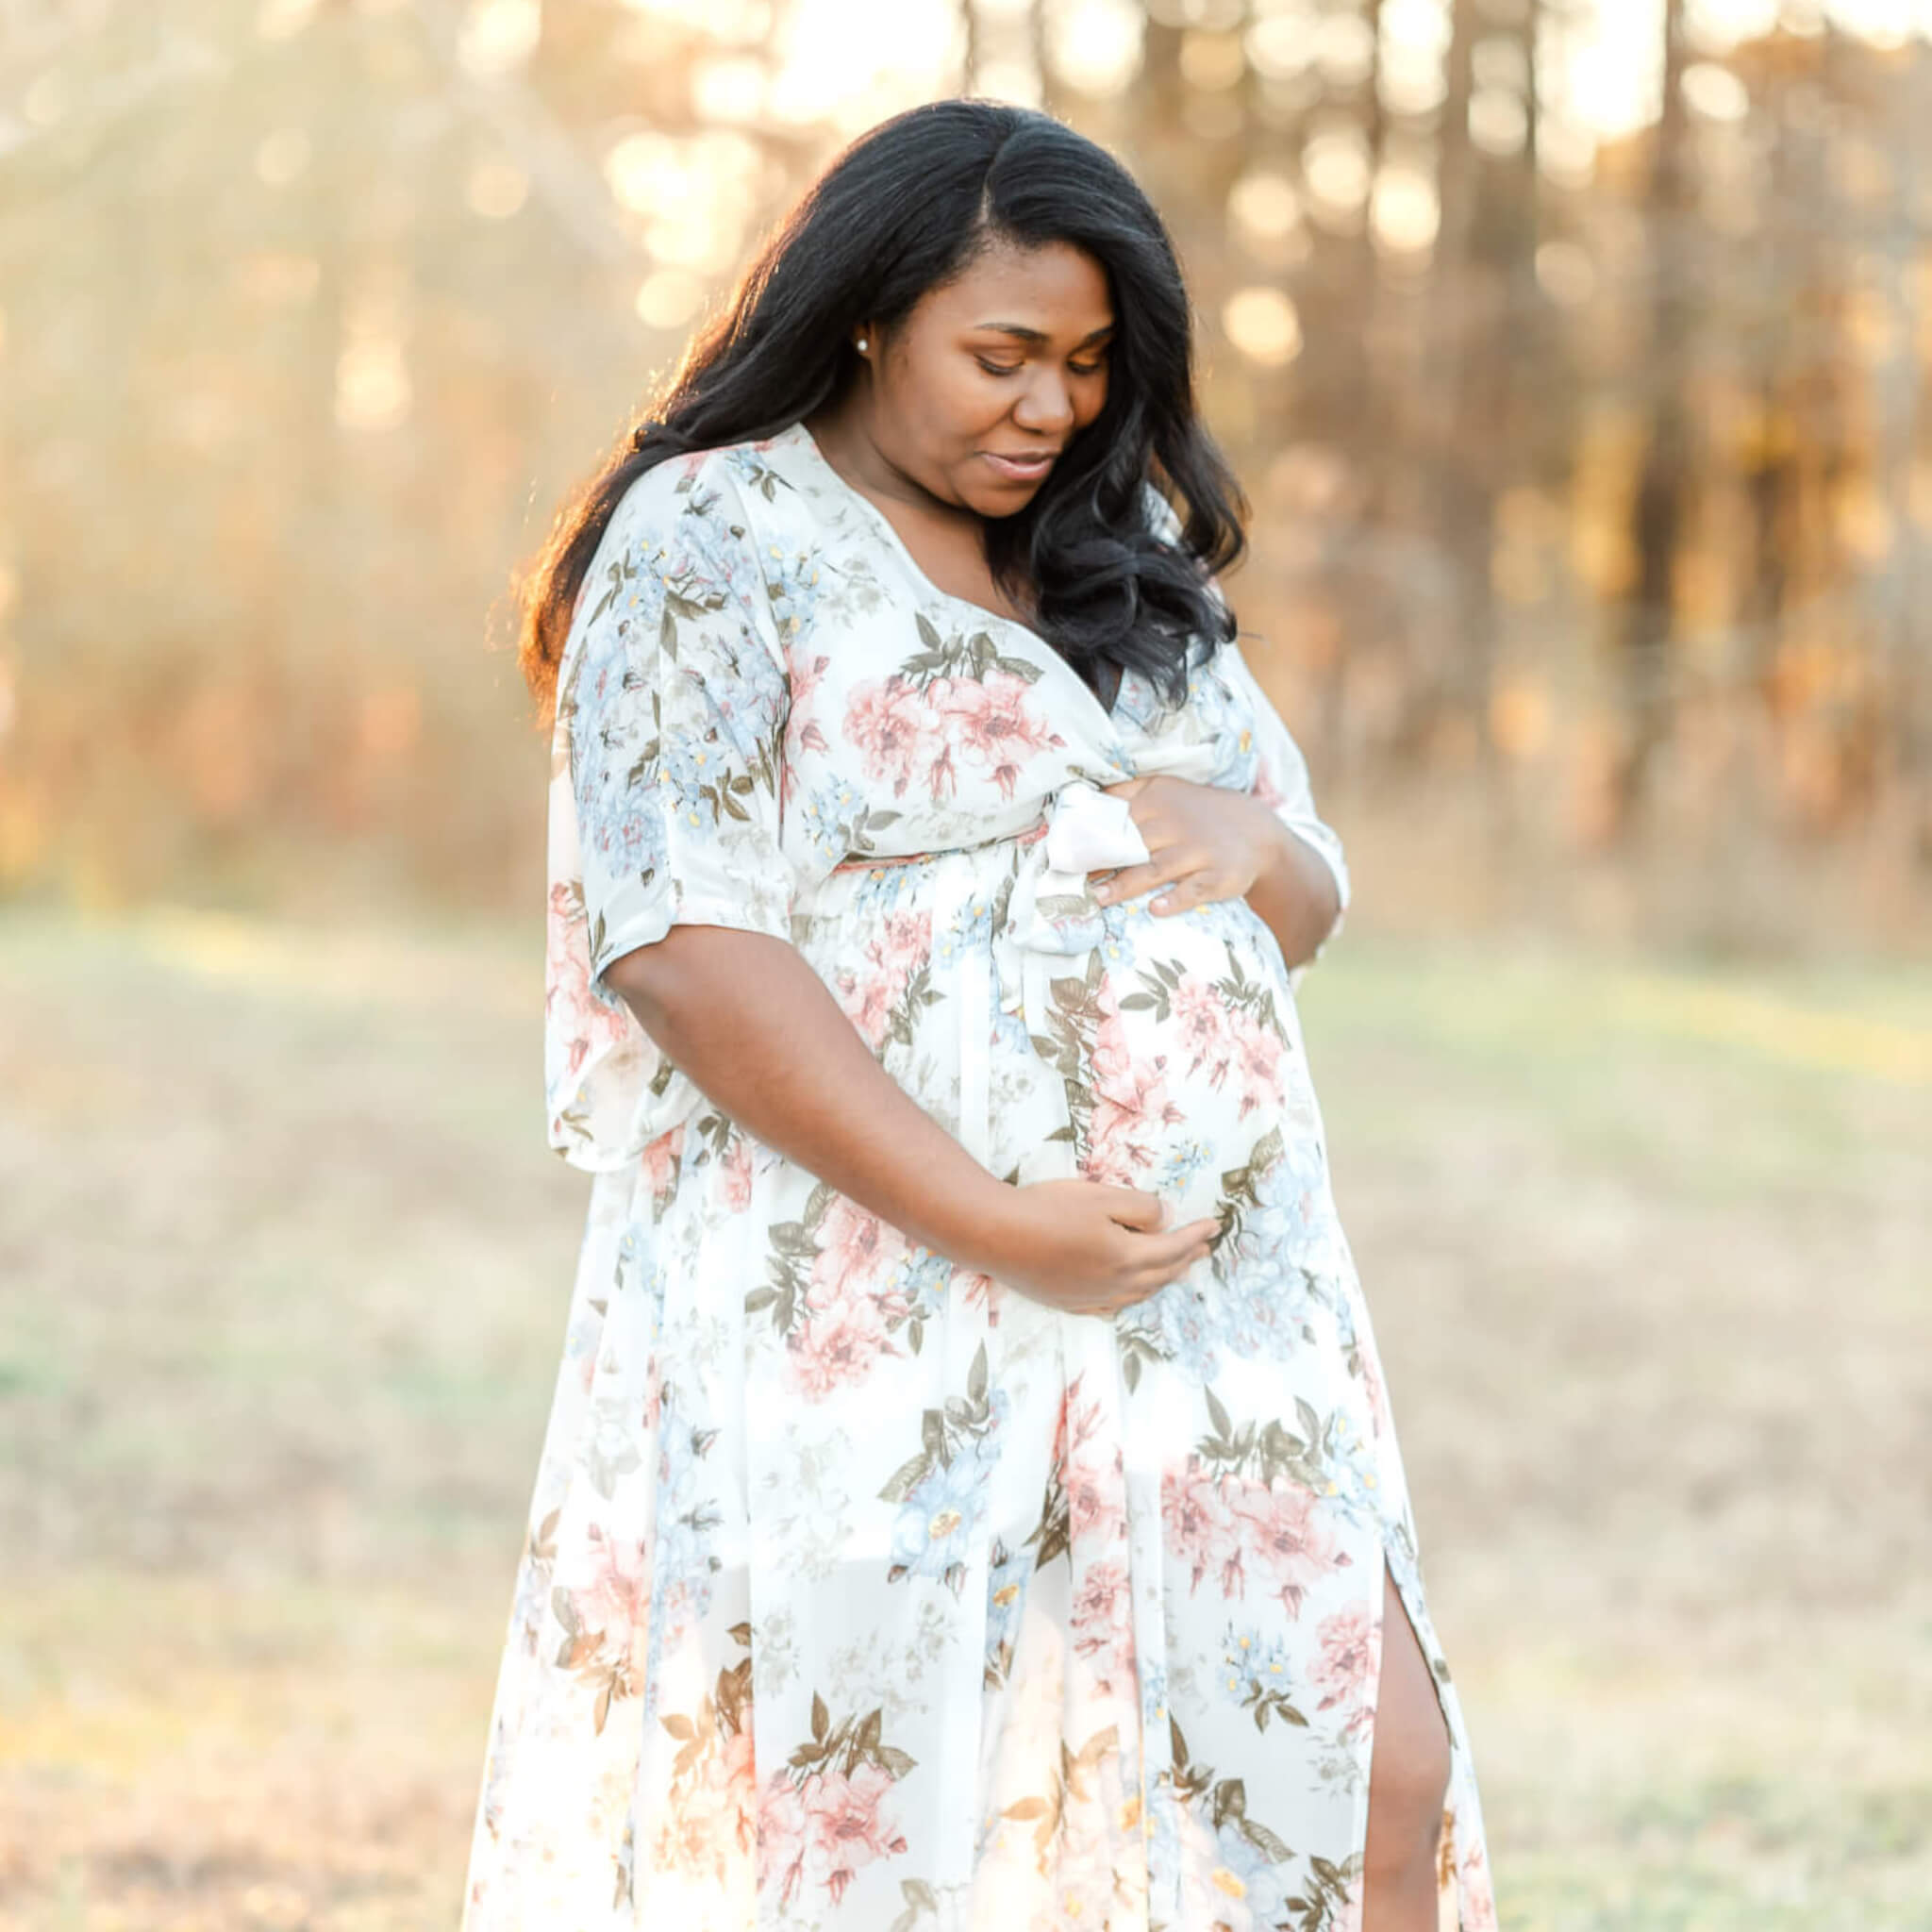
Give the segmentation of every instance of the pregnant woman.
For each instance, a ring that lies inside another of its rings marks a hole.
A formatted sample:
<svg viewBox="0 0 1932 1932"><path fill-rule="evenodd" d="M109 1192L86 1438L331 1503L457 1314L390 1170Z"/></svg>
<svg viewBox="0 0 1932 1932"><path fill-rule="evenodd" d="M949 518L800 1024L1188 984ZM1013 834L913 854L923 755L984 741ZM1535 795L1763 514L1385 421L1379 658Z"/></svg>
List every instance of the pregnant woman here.
<svg viewBox="0 0 1932 1932"><path fill-rule="evenodd" d="M1193 409L1189 302L1168 235L1134 180L1104 151L1037 111L952 99L887 121L836 158L777 231L611 465L560 521L529 592L524 661L541 699L555 699L546 1022L551 1141L596 1178L492 1719L466 1896L466 1932L1041 1932L1487 1928L1495 1923L1478 1796L1460 1709L1426 1609L1414 1527L1368 1313L1335 1205L1292 989L1346 908L1347 874L1295 744L1244 663L1215 575L1242 550L1233 479Z"/></svg>

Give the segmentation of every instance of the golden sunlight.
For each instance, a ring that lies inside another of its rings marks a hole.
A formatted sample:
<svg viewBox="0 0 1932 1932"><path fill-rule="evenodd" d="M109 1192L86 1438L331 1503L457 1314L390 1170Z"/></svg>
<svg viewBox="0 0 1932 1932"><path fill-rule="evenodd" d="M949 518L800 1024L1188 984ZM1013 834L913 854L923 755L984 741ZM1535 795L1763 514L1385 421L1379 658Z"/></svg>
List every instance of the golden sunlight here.
<svg viewBox="0 0 1932 1932"><path fill-rule="evenodd" d="M1302 348L1302 330L1298 312L1290 297L1276 288L1257 285L1238 291L1224 305L1222 320L1225 335L1234 347L1248 359L1263 367L1282 367L1294 359Z"/></svg>
<svg viewBox="0 0 1932 1932"><path fill-rule="evenodd" d="M1056 72L1077 91L1093 98L1116 94L1129 84L1141 64L1144 21L1141 11L1128 0L1073 0L1049 16L1047 26L1048 54Z"/></svg>

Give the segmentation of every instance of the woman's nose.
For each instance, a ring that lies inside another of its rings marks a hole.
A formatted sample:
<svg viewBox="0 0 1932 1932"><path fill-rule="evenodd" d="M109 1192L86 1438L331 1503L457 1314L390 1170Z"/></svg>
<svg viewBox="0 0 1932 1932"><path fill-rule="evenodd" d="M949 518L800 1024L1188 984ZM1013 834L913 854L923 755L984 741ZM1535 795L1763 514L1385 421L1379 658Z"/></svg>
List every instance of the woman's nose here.
<svg viewBox="0 0 1932 1932"><path fill-rule="evenodd" d="M1026 427L1044 432L1062 430L1074 420L1073 404L1065 384L1052 372L1042 372L1028 387L1014 410L1015 420Z"/></svg>

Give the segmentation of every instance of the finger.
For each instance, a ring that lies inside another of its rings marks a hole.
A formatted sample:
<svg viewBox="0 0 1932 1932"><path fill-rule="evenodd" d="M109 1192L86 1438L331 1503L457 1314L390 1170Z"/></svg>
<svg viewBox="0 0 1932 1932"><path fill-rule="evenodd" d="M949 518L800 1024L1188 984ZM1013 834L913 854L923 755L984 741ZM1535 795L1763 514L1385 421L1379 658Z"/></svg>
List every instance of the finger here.
<svg viewBox="0 0 1932 1932"><path fill-rule="evenodd" d="M1184 1228L1137 1237L1129 1253L1123 1257L1124 1270L1135 1280L1143 1281L1165 1271L1190 1266L1206 1252L1206 1237L1202 1231L1204 1224L1194 1223ZM1219 1224L1205 1224L1211 1228Z"/></svg>
<svg viewBox="0 0 1932 1932"><path fill-rule="evenodd" d="M1149 910L1156 916L1162 916L1198 905L1238 896L1231 880L1225 876L1204 871L1191 874L1151 901Z"/></svg>
<svg viewBox="0 0 1932 1932"><path fill-rule="evenodd" d="M1205 1241L1210 1241L1221 1224L1218 1221L1191 1221L1182 1226L1170 1226L1155 1237L1142 1234L1136 1247L1136 1259L1144 1267L1158 1267L1162 1257L1185 1254Z"/></svg>
<svg viewBox="0 0 1932 1932"><path fill-rule="evenodd" d="M1168 1216L1167 1204L1160 1196L1138 1190L1096 1183L1108 1213L1112 1220L1129 1230L1143 1231L1142 1237L1164 1228Z"/></svg>
<svg viewBox="0 0 1932 1932"><path fill-rule="evenodd" d="M1159 1265L1151 1262L1128 1275L1126 1291L1136 1300L1143 1299L1184 1278L1213 1254L1213 1236L1219 1233L1219 1222L1192 1224L1209 1231L1191 1240L1179 1252L1171 1252Z"/></svg>
<svg viewBox="0 0 1932 1932"><path fill-rule="evenodd" d="M1191 1251L1167 1268L1152 1271L1146 1275L1124 1286L1113 1298L1116 1312L1150 1299L1170 1286L1184 1279L1207 1257L1208 1250L1203 1245Z"/></svg>
<svg viewBox="0 0 1932 1932"><path fill-rule="evenodd" d="M1154 1291L1125 1287L1117 1283L1104 1290L1096 1289L1058 1303L1065 1312L1108 1318L1134 1305Z"/></svg>
<svg viewBox="0 0 1932 1932"><path fill-rule="evenodd" d="M1143 1277L1160 1277L1155 1285L1179 1280L1213 1254L1213 1235L1193 1235L1186 1240L1186 1245L1158 1259L1150 1258L1143 1268ZM1219 1223L1208 1222L1209 1229L1219 1229Z"/></svg>
<svg viewBox="0 0 1932 1932"><path fill-rule="evenodd" d="M1132 1285L1136 1296L1149 1295L1186 1278L1208 1258L1209 1251L1203 1246L1191 1249L1165 1268L1152 1271L1135 1279Z"/></svg>
<svg viewBox="0 0 1932 1932"><path fill-rule="evenodd" d="M1160 857L1152 857L1150 862L1121 868L1100 886L1089 885L1096 903L1105 904L1121 902L1174 882L1187 875L1188 868Z"/></svg>
<svg viewBox="0 0 1932 1932"><path fill-rule="evenodd" d="M1167 819L1158 804L1149 804L1144 801L1134 811L1134 828L1153 858L1190 840L1189 827Z"/></svg>
<svg viewBox="0 0 1932 1932"><path fill-rule="evenodd" d="M1147 788L1151 780L1145 776L1136 776L1103 789L1107 794L1131 800Z"/></svg>

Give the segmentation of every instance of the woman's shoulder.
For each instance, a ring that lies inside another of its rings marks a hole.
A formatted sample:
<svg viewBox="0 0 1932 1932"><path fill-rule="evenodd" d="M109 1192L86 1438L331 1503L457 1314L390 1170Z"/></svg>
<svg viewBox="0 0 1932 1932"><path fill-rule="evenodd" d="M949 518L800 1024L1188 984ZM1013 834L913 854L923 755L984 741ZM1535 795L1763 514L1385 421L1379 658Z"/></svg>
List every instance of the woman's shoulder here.
<svg viewBox="0 0 1932 1932"><path fill-rule="evenodd" d="M786 518L811 514L808 475L793 466L793 431L713 444L659 458L631 480L614 506L611 519L619 541L669 546L675 536L723 551L742 550L762 555L768 542L787 541Z"/></svg>
<svg viewBox="0 0 1932 1932"><path fill-rule="evenodd" d="M730 598L755 603L763 588L762 561L772 532L754 513L731 458L749 444L727 444L662 456L631 476L615 499L578 591L572 637L613 603L635 602L635 587L656 584L689 602Z"/></svg>
<svg viewBox="0 0 1932 1932"><path fill-rule="evenodd" d="M735 509L740 490L729 458L741 445L723 445L660 456L628 481L613 507L611 522L634 537L665 531L681 518L714 518L721 508Z"/></svg>

